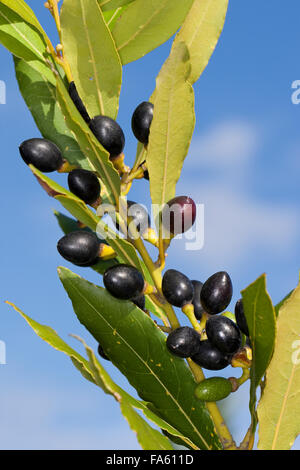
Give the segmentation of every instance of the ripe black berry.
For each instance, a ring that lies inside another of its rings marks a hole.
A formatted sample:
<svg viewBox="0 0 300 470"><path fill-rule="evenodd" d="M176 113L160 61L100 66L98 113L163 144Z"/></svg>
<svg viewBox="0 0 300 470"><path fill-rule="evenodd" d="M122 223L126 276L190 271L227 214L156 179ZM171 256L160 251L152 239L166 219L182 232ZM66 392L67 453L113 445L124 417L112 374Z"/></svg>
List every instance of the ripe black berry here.
<svg viewBox="0 0 300 470"><path fill-rule="evenodd" d="M111 295L119 299L126 300L131 300L137 297L142 294L144 287L144 280L142 275L135 267L128 265L122 264L118 264L120 265L113 266L106 270L103 277L104 285Z"/></svg>
<svg viewBox="0 0 300 470"><path fill-rule="evenodd" d="M240 299L236 302L235 309L235 315L238 327L239 327L243 334L244 333L248 338L249 336L249 330L244 312L243 306L242 299Z"/></svg>
<svg viewBox="0 0 300 470"><path fill-rule="evenodd" d="M192 360L199 365L204 368L210 370L220 370L226 368L230 363L230 357L223 354L220 350L213 346L209 340L201 341L196 354L192 356Z"/></svg>
<svg viewBox="0 0 300 470"><path fill-rule="evenodd" d="M226 317L222 316L212 316L207 320L205 329L206 329L207 338L208 338L210 342L222 352L226 354L233 354L239 349L241 345L242 339L241 333L238 327L233 321Z"/></svg>
<svg viewBox="0 0 300 470"><path fill-rule="evenodd" d="M86 266L91 266L97 263L98 259L100 245L99 240L95 234L91 232L83 231L76 231L68 234L61 238L57 244L57 248L61 256L70 262L76 265L85 267Z"/></svg>
<svg viewBox="0 0 300 470"><path fill-rule="evenodd" d="M193 200L187 196L178 196L169 201L164 207L162 211L162 224L165 230L166 230L172 234L175 235L183 233L190 229L194 223L196 218L196 206Z"/></svg>
<svg viewBox="0 0 300 470"><path fill-rule="evenodd" d="M132 130L137 140L144 144L148 143L150 128L153 117L153 111L154 107L152 103L148 102L142 102L135 110L132 116L132 120L131 124L132 126Z"/></svg>
<svg viewBox="0 0 300 470"><path fill-rule="evenodd" d="M193 329L189 327L179 327L171 332L168 337L166 343L168 348L171 353L177 356L184 358L190 357L197 353L199 347L200 341L200 337L198 333Z"/></svg>
<svg viewBox="0 0 300 470"><path fill-rule="evenodd" d="M63 160L61 152L59 148L52 142L48 140L40 138L33 138L23 142L19 148L20 153L25 163L34 165L38 170L45 173L50 172L56 171L63 165Z"/></svg>
<svg viewBox="0 0 300 470"><path fill-rule="evenodd" d="M105 353L101 345L99 343L98 346L98 354L104 359L109 361L110 360L106 354Z"/></svg>
<svg viewBox="0 0 300 470"><path fill-rule="evenodd" d="M165 273L163 277L162 286L162 290L165 297L170 304L181 308L185 305L191 303L193 299L194 291L193 285L187 276L178 271L173 269L168 269Z"/></svg>
<svg viewBox="0 0 300 470"><path fill-rule="evenodd" d="M69 85L69 94L77 109L87 124L89 124L91 120L91 119L79 95L76 86L74 82L72 81Z"/></svg>
<svg viewBox="0 0 300 470"><path fill-rule="evenodd" d="M201 304L200 299L200 294L202 289L203 283L199 281L195 280L190 281L192 282L194 289L194 294L192 303L194 307L194 311L195 317L199 320L201 320L204 310Z"/></svg>
<svg viewBox="0 0 300 470"><path fill-rule="evenodd" d="M132 299L132 302L142 310L146 309L145 308L145 297L142 293L141 295Z"/></svg>
<svg viewBox="0 0 300 470"><path fill-rule="evenodd" d="M118 123L111 118L107 116L100 115L93 118L90 122L89 126L91 130L96 137L104 148L109 152L111 157L119 156L123 151L125 144L125 137L123 132L121 128Z"/></svg>
<svg viewBox="0 0 300 470"><path fill-rule="evenodd" d="M85 202L87 204L92 204L96 202L99 198L101 189L100 184L96 175L90 171L82 169L75 169L70 172L68 176L68 183L70 191Z"/></svg>
<svg viewBox="0 0 300 470"><path fill-rule="evenodd" d="M201 303L205 311L210 314L217 314L225 310L229 304L231 300L232 296L232 283L229 275L225 272L217 272L209 278L207 280L203 285L200 296Z"/></svg>

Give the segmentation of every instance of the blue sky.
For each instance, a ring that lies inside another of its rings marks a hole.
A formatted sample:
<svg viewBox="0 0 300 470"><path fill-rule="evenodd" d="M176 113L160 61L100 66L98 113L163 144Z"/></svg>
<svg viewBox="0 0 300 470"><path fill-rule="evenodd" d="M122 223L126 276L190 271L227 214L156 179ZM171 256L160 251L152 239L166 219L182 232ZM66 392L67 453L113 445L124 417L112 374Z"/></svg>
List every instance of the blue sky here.
<svg viewBox="0 0 300 470"><path fill-rule="evenodd" d="M214 272L225 269L231 274L234 285L233 305L241 290L263 273L267 273L268 289L275 303L283 297L296 285L300 266L299 180L300 164L299 106L291 104L292 82L300 78L298 46L300 5L297 0L267 2L256 0L245 2L231 0L223 34L209 65L195 87L197 124L191 147L178 187L178 194L189 194L196 202L205 204L205 246L200 252L185 251L183 241L175 241L168 255L168 266L183 271L192 278L204 280ZM0 448L134 449L140 447L112 399L81 378L68 359L42 342L14 312L1 302L0 340L5 341L7 348L7 365L0 365ZM61 235L51 211L59 205L44 194L19 156L18 147L23 140L40 135L19 93L10 54L0 46L1 78L7 85L7 104L0 107L2 172L1 197L2 204L1 259L1 300L9 299L38 321L53 326L67 341L69 333L78 333L94 346L95 342L76 320L66 296L57 278L56 267L64 263L56 251L56 244ZM136 144L130 129L131 114L138 103L147 99L155 87L155 78L170 49L170 41L141 60L124 67L124 80L118 120L126 134L126 158L129 164L133 162ZM242 423L237 418L231 419L231 427L238 441L248 424L247 403L247 386L229 400L225 414L243 403ZM47 31L54 33L52 21L42 1L28 1ZM147 181L138 181L129 197L149 205ZM125 379L107 362L108 369L121 385L127 386ZM99 281L94 273L69 266L90 280ZM59 181L65 183L67 177L59 175ZM73 339L68 340L76 348Z"/></svg>

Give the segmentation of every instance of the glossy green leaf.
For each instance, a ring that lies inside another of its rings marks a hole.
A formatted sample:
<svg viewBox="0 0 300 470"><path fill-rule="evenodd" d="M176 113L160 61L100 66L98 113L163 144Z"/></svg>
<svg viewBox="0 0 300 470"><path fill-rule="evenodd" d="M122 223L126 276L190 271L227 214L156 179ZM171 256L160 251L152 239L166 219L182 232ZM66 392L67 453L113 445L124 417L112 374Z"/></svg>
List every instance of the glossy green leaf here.
<svg viewBox="0 0 300 470"><path fill-rule="evenodd" d="M185 42L189 50L191 65L191 70L189 80L192 84L198 79L206 67L213 52L216 46L224 25L228 4L228 0L194 0L193 4L183 24L174 41L174 46L180 42Z"/></svg>
<svg viewBox="0 0 300 470"><path fill-rule="evenodd" d="M47 45L43 37L35 27L28 23L20 16L16 12L9 8L1 2L0 5L0 42L14 55L27 61L34 61L39 60L43 62L45 61L46 49Z"/></svg>
<svg viewBox="0 0 300 470"><path fill-rule="evenodd" d="M138 59L168 40L178 29L184 20L194 0L153 0L149 1L141 0L136 0L131 3L123 14L122 14L113 27L112 32L117 48L123 64L131 62Z"/></svg>
<svg viewBox="0 0 300 470"><path fill-rule="evenodd" d="M300 433L300 421L299 417L300 403L300 291L300 285L297 287L283 304L280 309L277 322L277 335L275 345L274 354L266 374L266 383L263 395L258 406L259 428L259 439L258 448L261 450L289 450L292 446L296 438Z"/></svg>
<svg viewBox="0 0 300 470"><path fill-rule="evenodd" d="M35 15L33 11L29 6L24 0L1 0L1 3L9 8L19 15L25 22L29 23L35 27L38 30L46 37L46 34L38 20Z"/></svg>
<svg viewBox="0 0 300 470"><path fill-rule="evenodd" d="M147 402L144 402L135 398L120 387L114 382L103 366L99 361L90 347L86 345L84 341L79 337L75 335L71 335L80 341L85 347L95 382L107 393L109 393L115 396L115 398L122 399L130 404L130 406L143 412L144 416L163 430L170 434L172 438L176 436L181 439L181 444L183 441L183 445L189 446L193 449L193 444L187 439L177 430L157 415L147 408Z"/></svg>
<svg viewBox="0 0 300 470"><path fill-rule="evenodd" d="M56 94L56 81L52 72L44 63L35 60L34 67L32 62L26 62L21 59L15 58L15 65L16 75L21 93L35 121L35 122L43 137L55 143L60 149L64 157L70 164L79 166L86 169L92 169L86 158L81 151L76 141L67 126L60 108L57 103Z"/></svg>
<svg viewBox="0 0 300 470"><path fill-rule="evenodd" d="M190 72L189 54L184 43L179 43L172 51L158 76L154 102L154 114L151 126L146 160L150 178L150 188L152 203L162 205L175 196L177 182L179 178L184 160L187 154L195 125L194 94L192 86L186 81Z"/></svg>
<svg viewBox="0 0 300 470"><path fill-rule="evenodd" d="M252 284L242 291L243 306L249 330L253 356L250 377L251 381L250 392L250 409L253 420L254 428L256 424L256 413L255 409L256 403L256 389L260 383L266 371L272 357L275 342L276 332L276 322L275 311L271 300L266 288L266 276L262 275Z"/></svg>
<svg viewBox="0 0 300 470"><path fill-rule="evenodd" d="M111 360L127 378L133 387L135 387L140 397L148 403L152 411L177 429L197 447L205 449L221 447L219 440L215 433L213 424L205 405L196 399L193 392L195 387L194 379L184 360L172 356L168 351L165 344L166 337L149 317L131 303L120 301L112 297L103 289L88 282L64 268L59 268L60 278L73 304L74 309L79 319L101 345Z"/></svg>
<svg viewBox="0 0 300 470"><path fill-rule="evenodd" d="M118 105L122 79L122 65L110 31L106 24L102 13L96 0L64 0L61 12L62 41L64 46L66 57L69 63L78 92L92 118L97 115L106 115L115 119L118 112Z"/></svg>
<svg viewBox="0 0 300 470"><path fill-rule="evenodd" d="M12 303L6 302L11 306L24 318L29 325L39 337L49 344L55 349L62 352L68 356L69 356L73 363L83 376L85 378L91 382L96 383L94 379L92 371L88 361L79 354L60 338L58 334L51 328L49 326L43 325L37 322L28 316L24 313L17 307Z"/></svg>
<svg viewBox="0 0 300 470"><path fill-rule="evenodd" d="M120 407L123 415L128 422L130 427L136 434L138 440L141 446L145 450L173 450L173 447L167 437L158 431L154 429L138 414L128 402L121 400Z"/></svg>
<svg viewBox="0 0 300 470"><path fill-rule="evenodd" d="M105 11L103 12L103 16L107 26L108 26L110 30L112 30L118 19L124 12L128 5L126 5L126 6L118 8L115 10L111 10Z"/></svg>
<svg viewBox="0 0 300 470"><path fill-rule="evenodd" d="M136 433L138 441L144 450L172 450L173 448L167 438L159 432L151 427L134 409L137 403L139 408L139 402L136 400L115 384L96 358L91 348L90 348L81 340L85 347L96 382L101 388L105 387L108 392L119 402L121 411L124 417L128 422L131 429Z"/></svg>
<svg viewBox="0 0 300 470"><path fill-rule="evenodd" d="M134 407L143 411L146 416L161 427L178 435L181 435L177 431L147 409L144 403L135 399L115 384L96 358L91 349L87 347L89 361L82 357L79 353L69 346L66 342L62 340L54 330L48 326L40 324L25 314L17 307L13 303L6 302L11 306L22 316L37 335L43 340L55 349L67 355L85 379L100 387L105 393L114 395L120 397L129 404L128 406ZM159 436L155 436L159 443ZM165 444L167 447L167 442L163 441ZM149 430L150 435L153 433Z"/></svg>
<svg viewBox="0 0 300 470"><path fill-rule="evenodd" d="M102 11L113 10L114 10L129 4L137 0L98 0L98 2L102 10Z"/></svg>
<svg viewBox="0 0 300 470"><path fill-rule="evenodd" d="M82 151L84 153L90 164L98 173L101 179L103 185L107 193L107 199L110 204L115 205L120 193L120 177L109 159L109 155L94 136L76 108L67 91L62 81L58 78L57 85L57 96L59 104L69 129L73 132Z"/></svg>

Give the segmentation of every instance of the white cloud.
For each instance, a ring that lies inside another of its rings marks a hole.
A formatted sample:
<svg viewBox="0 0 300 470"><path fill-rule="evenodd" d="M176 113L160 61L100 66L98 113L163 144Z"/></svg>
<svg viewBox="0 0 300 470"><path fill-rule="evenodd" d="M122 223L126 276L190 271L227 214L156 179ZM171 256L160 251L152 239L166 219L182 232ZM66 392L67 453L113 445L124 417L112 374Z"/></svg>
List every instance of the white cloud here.
<svg viewBox="0 0 300 470"><path fill-rule="evenodd" d="M225 263L239 262L243 257L260 252L269 253L276 253L276 257L285 252L297 242L298 230L298 213L291 208L279 205L275 206L255 199L244 193L241 188L230 188L226 186L214 185L204 185L200 192L198 188L192 192L196 200L205 204L205 243L203 252L204 257L214 262L218 259Z"/></svg>
<svg viewBox="0 0 300 470"><path fill-rule="evenodd" d="M238 120L227 120L221 122L204 133L196 136L192 142L188 158L186 162L187 166L193 166L195 169L195 164L201 167L206 166L216 168L216 165L224 167L239 165L244 164L256 151L259 141L259 134L256 128L252 124Z"/></svg>
<svg viewBox="0 0 300 470"><path fill-rule="evenodd" d="M275 253L276 258L292 253L298 241L299 233L298 212L294 206L279 203L273 204L269 201L257 198L251 190L251 178L255 178L255 158L263 136L259 133L254 125L238 120L225 120L198 137L194 139L189 156L187 160L188 184L185 177L178 183L177 194L186 194L188 189L188 193L197 203L205 205L205 238L204 247L200 253L199 258L207 266L229 266L241 267L244 260L257 260L257 256L271 256ZM201 172L201 168L213 170L203 177Z"/></svg>

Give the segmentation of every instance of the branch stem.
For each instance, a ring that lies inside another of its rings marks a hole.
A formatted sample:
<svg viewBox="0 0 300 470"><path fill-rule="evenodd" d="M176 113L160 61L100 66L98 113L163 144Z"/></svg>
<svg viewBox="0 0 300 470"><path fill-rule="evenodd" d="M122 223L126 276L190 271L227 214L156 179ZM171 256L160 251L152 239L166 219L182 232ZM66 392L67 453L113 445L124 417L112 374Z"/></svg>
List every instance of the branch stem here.
<svg viewBox="0 0 300 470"><path fill-rule="evenodd" d="M162 294L162 278L160 270L153 262L144 245L143 241L140 238L132 240L133 244L140 254L148 269L150 273L156 287L159 293ZM163 307L166 313L172 329L177 329L180 325L175 313L171 305L167 303L163 305Z"/></svg>

